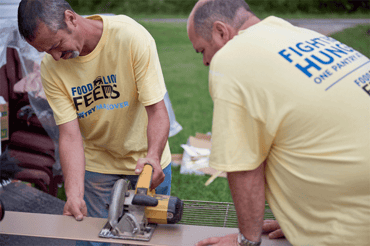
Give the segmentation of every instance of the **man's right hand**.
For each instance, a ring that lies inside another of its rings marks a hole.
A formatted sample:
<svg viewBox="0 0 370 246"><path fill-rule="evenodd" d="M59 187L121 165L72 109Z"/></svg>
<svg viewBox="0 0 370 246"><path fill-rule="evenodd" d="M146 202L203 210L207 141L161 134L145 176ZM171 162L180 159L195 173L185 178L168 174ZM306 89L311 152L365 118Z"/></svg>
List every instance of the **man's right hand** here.
<svg viewBox="0 0 370 246"><path fill-rule="evenodd" d="M66 203L64 207L63 215L72 216L74 216L77 221L82 221L84 216L87 216L87 209L85 201L81 198L76 198L78 197L74 198L68 198Z"/></svg>

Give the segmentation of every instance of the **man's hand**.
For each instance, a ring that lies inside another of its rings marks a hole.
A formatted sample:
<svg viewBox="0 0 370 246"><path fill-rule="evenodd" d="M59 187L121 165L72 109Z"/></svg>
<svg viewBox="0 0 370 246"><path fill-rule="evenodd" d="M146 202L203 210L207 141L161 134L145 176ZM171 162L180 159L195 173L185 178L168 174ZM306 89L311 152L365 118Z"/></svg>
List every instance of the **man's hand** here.
<svg viewBox="0 0 370 246"><path fill-rule="evenodd" d="M237 239L238 241L238 234L231 234L223 237L214 237L203 240L197 243L196 246L206 246L210 245L221 246L237 246L239 245Z"/></svg>
<svg viewBox="0 0 370 246"><path fill-rule="evenodd" d="M82 221L84 216L87 216L87 209L85 201L81 198L76 198L71 198L67 199L67 201L64 207L63 215L72 216L74 216L77 221Z"/></svg>
<svg viewBox="0 0 370 246"><path fill-rule="evenodd" d="M151 158L140 158L137 163L137 165L135 169L135 173L139 175L142 171L145 164L148 163L152 165L153 169L153 175L152 180L151 189L154 189L164 181L165 177L161 166L158 160Z"/></svg>
<svg viewBox="0 0 370 246"><path fill-rule="evenodd" d="M283 232L278 223L276 220L264 220L264 223L262 228L264 233L268 233L270 239L276 239L285 237Z"/></svg>

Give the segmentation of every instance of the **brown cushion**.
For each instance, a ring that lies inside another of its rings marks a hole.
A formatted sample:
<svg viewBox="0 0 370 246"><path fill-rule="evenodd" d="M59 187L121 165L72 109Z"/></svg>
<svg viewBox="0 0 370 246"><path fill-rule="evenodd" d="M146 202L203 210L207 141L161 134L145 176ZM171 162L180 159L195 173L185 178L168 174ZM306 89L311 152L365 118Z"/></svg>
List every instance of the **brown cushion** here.
<svg viewBox="0 0 370 246"><path fill-rule="evenodd" d="M48 192L47 184L48 186L50 183L50 179L49 175L42 171L33 169L24 169L20 172L16 173L15 178L19 180L28 182L33 183L40 189L45 192Z"/></svg>
<svg viewBox="0 0 370 246"><path fill-rule="evenodd" d="M14 132L11 136L10 140L10 144L11 146L15 146L39 152L54 157L54 149L55 151L54 143L50 137L49 136L37 133L20 130L21 131Z"/></svg>
<svg viewBox="0 0 370 246"><path fill-rule="evenodd" d="M39 170L31 169L23 169L22 171L17 173L14 178L25 181L36 180L42 180L43 183L47 185L51 184L50 183L50 177L44 172Z"/></svg>
<svg viewBox="0 0 370 246"><path fill-rule="evenodd" d="M25 152L20 150L9 149L8 152L11 158L16 161L17 164L22 167L26 167L27 165L34 166L38 166L42 167L51 168L55 162L54 158L48 155L43 155L29 152Z"/></svg>

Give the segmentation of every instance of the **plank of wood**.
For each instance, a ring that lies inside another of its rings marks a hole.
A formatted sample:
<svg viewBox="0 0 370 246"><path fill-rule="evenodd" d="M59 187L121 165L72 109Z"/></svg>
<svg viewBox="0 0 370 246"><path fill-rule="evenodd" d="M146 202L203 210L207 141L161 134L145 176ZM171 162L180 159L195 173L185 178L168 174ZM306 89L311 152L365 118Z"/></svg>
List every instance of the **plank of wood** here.
<svg viewBox="0 0 370 246"><path fill-rule="evenodd" d="M77 222L74 218L69 216L32 213L14 212L6 211L5 217L0 223L0 234L16 235L36 237L74 240L117 243L128 245L145 245L170 246L195 245L195 243L209 237L218 236L223 236L229 234L239 232L234 228L226 228L198 226L182 225L178 224L172 225L158 225L158 226L149 242L101 238L97 236L106 223L106 219L85 217L83 221ZM286 239L269 240L267 236L263 235L262 246L289 246L291 245Z"/></svg>

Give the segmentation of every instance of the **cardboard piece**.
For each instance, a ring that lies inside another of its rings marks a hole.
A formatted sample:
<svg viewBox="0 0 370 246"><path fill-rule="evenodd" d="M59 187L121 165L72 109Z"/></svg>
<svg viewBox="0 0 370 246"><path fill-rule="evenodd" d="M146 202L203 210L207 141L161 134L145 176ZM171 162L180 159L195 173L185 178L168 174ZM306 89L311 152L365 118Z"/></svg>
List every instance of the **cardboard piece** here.
<svg viewBox="0 0 370 246"><path fill-rule="evenodd" d="M0 104L1 120L1 141L8 140L9 138L9 122L8 111L8 103L4 103L6 104Z"/></svg>
<svg viewBox="0 0 370 246"><path fill-rule="evenodd" d="M209 134L196 133L195 138L200 139L202 139L206 141L209 141L210 144L211 140L211 135Z"/></svg>
<svg viewBox="0 0 370 246"><path fill-rule="evenodd" d="M181 165L182 160L182 156L184 155L180 154L171 154L171 160L173 164L174 165L176 166Z"/></svg>
<svg viewBox="0 0 370 246"><path fill-rule="evenodd" d="M199 148L211 149L212 143L211 145L211 141L204 138L201 138L190 136L187 144L194 147Z"/></svg>
<svg viewBox="0 0 370 246"><path fill-rule="evenodd" d="M87 241L117 243L127 245L146 245L169 246L181 246L194 245L198 242L209 237L222 236L238 232L238 229L234 228L208 227L202 226L181 225L179 224L171 225L158 225L158 226L149 242L101 238L97 236L106 222L106 219L85 217L83 221L77 222L73 217L60 215L14 212L6 211L4 219L0 223L0 234L28 236L37 237ZM262 246L292 246L286 239L269 240L267 235L262 235Z"/></svg>

